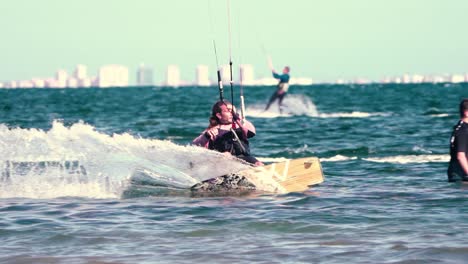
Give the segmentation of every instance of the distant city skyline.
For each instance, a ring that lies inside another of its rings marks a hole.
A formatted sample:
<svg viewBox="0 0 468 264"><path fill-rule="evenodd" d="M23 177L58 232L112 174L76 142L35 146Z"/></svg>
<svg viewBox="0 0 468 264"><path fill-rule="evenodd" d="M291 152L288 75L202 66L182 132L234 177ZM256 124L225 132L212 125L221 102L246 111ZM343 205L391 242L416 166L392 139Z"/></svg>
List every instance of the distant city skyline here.
<svg viewBox="0 0 468 264"><path fill-rule="evenodd" d="M164 73L160 73L159 78L163 81L155 82L154 68L143 63L134 71L123 65L111 64L101 66L96 75L88 75L87 65L77 64L74 70L69 72L64 69L57 69L54 77L33 78L24 80L13 80L0 82L0 88L80 88L97 87L102 88L117 87L160 86L172 87L195 86L214 86L218 85L217 74L216 68L211 75L208 65L198 65L194 70L194 77L190 80L181 78L180 70L178 65L168 65ZM407 73L396 76L386 76L377 80L372 80L363 78L341 79L325 82L305 77L291 77L290 82L291 85L338 84L398 83L455 83L468 82L468 73L462 74L429 75L411 74ZM276 85L278 81L271 76L267 77L256 78L254 67L250 64L244 64L239 67L232 67L234 85L256 86L257 85ZM219 69L221 76L224 85L229 85L231 77L231 70L229 65L222 65ZM137 82L133 83L129 81L129 76L135 75Z"/></svg>
<svg viewBox="0 0 468 264"><path fill-rule="evenodd" d="M207 65L211 75L221 65L228 64L231 57L235 66L249 63L255 68L256 78L267 78L271 75L266 61L269 56L279 72L283 66L290 65L292 77L310 78L322 82L357 79L378 80L387 76L400 76L404 74L433 75L463 74L468 71L468 37L466 33L468 1L460 0L389 0L327 0L292 0L285 2L266 0L230 0L230 22L227 13L227 1L215 0L185 1L142 0L136 1L123 0L77 1L45 0L38 1L18 0L2 2L2 15L0 21L2 32L0 70L0 82L36 78L49 75L58 69L73 70L76 63L87 65L89 73L96 73L102 65L113 64L129 67L129 83L136 83L135 69L143 62L154 68L156 82L161 82L168 65L179 65L180 77L185 80L193 79L194 69L199 65Z"/></svg>

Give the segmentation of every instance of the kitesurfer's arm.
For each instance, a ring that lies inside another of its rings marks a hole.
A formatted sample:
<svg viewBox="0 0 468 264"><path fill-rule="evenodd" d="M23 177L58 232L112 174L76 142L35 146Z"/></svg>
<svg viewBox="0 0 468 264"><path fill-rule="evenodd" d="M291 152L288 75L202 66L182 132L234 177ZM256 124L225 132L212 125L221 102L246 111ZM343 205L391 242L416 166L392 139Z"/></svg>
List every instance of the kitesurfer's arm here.
<svg viewBox="0 0 468 264"><path fill-rule="evenodd" d="M274 78L277 79L281 79L281 75L279 74L274 70L272 72Z"/></svg>
<svg viewBox="0 0 468 264"><path fill-rule="evenodd" d="M273 77L279 80L280 83L288 83L290 78L289 75L290 74L279 74L275 72L273 72Z"/></svg>
<svg viewBox="0 0 468 264"><path fill-rule="evenodd" d="M465 174L466 175L468 175L468 162L467 157L465 152L457 152L457 159Z"/></svg>
<svg viewBox="0 0 468 264"><path fill-rule="evenodd" d="M468 162L466 158L466 153L464 152L457 152L457 158L458 162L462 168L465 173L465 175L468 175Z"/></svg>
<svg viewBox="0 0 468 264"><path fill-rule="evenodd" d="M465 130L459 133L456 140L457 160L459 164L463 170L465 175L468 175L468 162L466 153L468 152L468 132L467 134Z"/></svg>
<svg viewBox="0 0 468 264"><path fill-rule="evenodd" d="M234 106L233 113L233 123L234 121L236 123L236 127L241 127L244 132L245 136L246 134L248 139L249 138L255 136L256 132L255 126L252 123L245 119L244 120L240 120L240 116L239 115L236 111L236 109Z"/></svg>
<svg viewBox="0 0 468 264"><path fill-rule="evenodd" d="M196 138L192 141L193 146L194 145L201 146L207 148L208 148L209 142L210 140L214 141L219 134L219 130L217 126L213 127L212 127L205 130Z"/></svg>
<svg viewBox="0 0 468 264"><path fill-rule="evenodd" d="M241 127L247 137L247 138L251 138L251 137L255 136L256 132L256 128L255 127L252 123L245 119L242 125L238 120L237 123L239 127Z"/></svg>
<svg viewBox="0 0 468 264"><path fill-rule="evenodd" d="M206 131L205 131L202 133L196 138L192 141L193 146L194 145L203 147L208 148L209 138L205 136Z"/></svg>

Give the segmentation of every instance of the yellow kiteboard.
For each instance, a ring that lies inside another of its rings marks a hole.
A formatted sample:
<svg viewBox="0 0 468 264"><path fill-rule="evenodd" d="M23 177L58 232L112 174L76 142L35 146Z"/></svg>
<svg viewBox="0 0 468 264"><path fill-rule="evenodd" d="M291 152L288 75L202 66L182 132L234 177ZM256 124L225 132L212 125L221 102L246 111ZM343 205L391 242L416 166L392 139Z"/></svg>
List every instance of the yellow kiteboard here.
<svg viewBox="0 0 468 264"><path fill-rule="evenodd" d="M255 167L241 171L235 174L244 176L251 182L254 184L257 190L276 193L300 192L308 190L313 185L321 183L324 181L323 173L319 159L316 157L308 157L306 158L292 159L263 166Z"/></svg>

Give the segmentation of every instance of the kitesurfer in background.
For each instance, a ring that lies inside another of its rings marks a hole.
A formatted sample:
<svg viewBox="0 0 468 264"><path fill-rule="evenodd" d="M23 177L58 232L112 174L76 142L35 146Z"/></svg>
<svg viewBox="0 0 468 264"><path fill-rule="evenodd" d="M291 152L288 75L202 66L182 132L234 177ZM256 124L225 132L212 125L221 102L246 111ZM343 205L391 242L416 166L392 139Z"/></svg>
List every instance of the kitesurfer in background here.
<svg viewBox="0 0 468 264"><path fill-rule="evenodd" d="M460 121L454 126L450 142L450 156L451 156L447 173L449 182L454 182L458 180L468 181L468 114L468 99L463 99L459 106Z"/></svg>
<svg viewBox="0 0 468 264"><path fill-rule="evenodd" d="M263 163L250 154L248 138L255 136L256 132L254 125L245 119L242 124L231 103L225 100L223 100L215 103L212 108L212 113L209 120L209 126L198 137L193 140L192 144L221 152L227 152L241 159L257 166L263 165Z"/></svg>
<svg viewBox="0 0 468 264"><path fill-rule="evenodd" d="M290 68L289 66L285 66L282 72L282 74L278 74L273 68L272 71L273 77L279 80L279 82L277 86L277 90L275 92L271 97L265 109L266 112L275 100L278 100L278 104L280 112L281 114L282 110L282 102L288 90L289 86L289 81L290 77L289 72L290 72Z"/></svg>

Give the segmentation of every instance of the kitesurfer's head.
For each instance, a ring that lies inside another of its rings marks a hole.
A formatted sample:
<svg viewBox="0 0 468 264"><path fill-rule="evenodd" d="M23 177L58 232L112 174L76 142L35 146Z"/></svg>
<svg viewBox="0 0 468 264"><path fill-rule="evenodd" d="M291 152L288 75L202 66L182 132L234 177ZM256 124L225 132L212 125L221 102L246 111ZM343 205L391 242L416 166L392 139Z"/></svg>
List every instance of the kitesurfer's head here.
<svg viewBox="0 0 468 264"><path fill-rule="evenodd" d="M463 118L468 117L468 99L463 99L460 104L459 107L460 118Z"/></svg>
<svg viewBox="0 0 468 264"><path fill-rule="evenodd" d="M288 74L290 71L290 67L289 66L285 66L283 70L284 75L285 74Z"/></svg>
<svg viewBox="0 0 468 264"><path fill-rule="evenodd" d="M221 124L228 124L232 123L233 115L233 109L232 105L229 101L225 100L221 101L219 101L214 104L212 108L212 113L210 117L210 126L215 126Z"/></svg>

